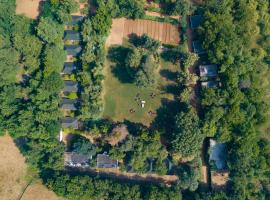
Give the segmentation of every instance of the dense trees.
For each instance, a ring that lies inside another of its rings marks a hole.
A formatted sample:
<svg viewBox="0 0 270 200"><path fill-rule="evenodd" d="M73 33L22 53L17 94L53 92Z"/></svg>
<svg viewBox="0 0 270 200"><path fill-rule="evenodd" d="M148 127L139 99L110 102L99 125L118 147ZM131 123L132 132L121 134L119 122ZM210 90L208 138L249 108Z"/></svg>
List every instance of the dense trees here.
<svg viewBox="0 0 270 200"><path fill-rule="evenodd" d="M269 50L269 44L265 43L261 45L260 41L265 41L269 34L269 11L269 2L264 0L256 1L237 0L238 1L227 0L222 2L210 1L204 6L204 22L199 29L199 34L203 42L203 46L207 51L209 61L220 65L219 75L222 83L221 88L202 90L202 100L204 115L204 132L221 140L229 142L229 166L232 183L228 197L235 199L265 199L269 198L269 190L264 188L269 188L269 182L264 180L269 180L269 173L266 169L269 165L269 158L262 153L268 145L268 141L261 145L262 138L268 133L261 133L260 128L263 123L268 123L269 101L267 89L269 87L268 76L269 72L266 54L264 52Z"/></svg>
<svg viewBox="0 0 270 200"><path fill-rule="evenodd" d="M200 125L200 121L198 116L193 108L189 107L186 112L183 111L176 115L175 121L175 129L173 133L172 140L172 147L174 151L178 152L184 157L195 155L199 150L201 148L203 137L204 139L202 132L201 134Z"/></svg>
<svg viewBox="0 0 270 200"><path fill-rule="evenodd" d="M49 179L46 182L49 188L53 189L58 195L63 196L69 199L97 199L95 200L105 199L109 200L116 199L138 200L151 199L156 199L157 197L161 200L181 200L181 194L178 188L173 186L169 188L160 186L156 186L151 184L145 185L134 184L128 183L125 184L114 181L106 180L88 176L71 176L63 174L56 173Z"/></svg>
<svg viewBox="0 0 270 200"><path fill-rule="evenodd" d="M165 148L160 142L160 134L157 132L151 133L144 129L140 129L142 130L138 130L137 136L130 135L126 141L118 146L112 148L112 150L108 153L114 158L123 161L123 166L122 166L125 170L129 170L142 173L151 172L155 172L161 174L167 174L167 169L166 165L164 161L167 157L168 153Z"/></svg>

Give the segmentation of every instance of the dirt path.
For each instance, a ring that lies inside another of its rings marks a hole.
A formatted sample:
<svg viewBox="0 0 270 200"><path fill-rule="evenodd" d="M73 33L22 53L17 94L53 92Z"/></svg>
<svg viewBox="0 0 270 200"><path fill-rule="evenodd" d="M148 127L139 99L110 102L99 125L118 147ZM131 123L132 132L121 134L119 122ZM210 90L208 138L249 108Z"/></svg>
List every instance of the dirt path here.
<svg viewBox="0 0 270 200"><path fill-rule="evenodd" d="M174 184L178 181L178 177L174 175L166 175L162 176L155 174L142 174L134 173L122 172L116 169L84 169L72 168L70 167L66 169L69 171L75 171L79 172L83 174L95 175L99 175L100 177L116 179L125 181L138 182L142 183L152 182L158 184L164 184L168 186Z"/></svg>

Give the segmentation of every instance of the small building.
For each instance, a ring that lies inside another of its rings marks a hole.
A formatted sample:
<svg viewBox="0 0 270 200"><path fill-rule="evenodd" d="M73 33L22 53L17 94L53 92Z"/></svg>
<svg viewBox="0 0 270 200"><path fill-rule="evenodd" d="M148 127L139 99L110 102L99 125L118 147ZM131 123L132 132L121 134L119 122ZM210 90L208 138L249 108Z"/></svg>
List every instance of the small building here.
<svg viewBox="0 0 270 200"><path fill-rule="evenodd" d="M215 140L211 139L210 140L209 158L209 161L214 163L217 170L224 170L226 167L226 161L227 157L226 150L226 144L222 143L217 143Z"/></svg>
<svg viewBox="0 0 270 200"><path fill-rule="evenodd" d="M80 33L76 31L72 30L65 30L64 35L64 40L79 41L80 41L81 37L80 38Z"/></svg>
<svg viewBox="0 0 270 200"><path fill-rule="evenodd" d="M199 67L200 73L201 78L202 76L213 77L217 76L217 65L211 64L213 65L200 65Z"/></svg>
<svg viewBox="0 0 270 200"><path fill-rule="evenodd" d="M211 188L216 191L225 189L227 184L229 180L229 172L227 168L227 162L226 164L227 159L227 155L226 144L224 143L219 143L212 139L210 139L209 158L210 167L211 183Z"/></svg>
<svg viewBox="0 0 270 200"><path fill-rule="evenodd" d="M81 53L82 49L83 48L79 45L65 45L64 49L66 50L68 56L77 56Z"/></svg>
<svg viewBox="0 0 270 200"><path fill-rule="evenodd" d="M202 44L200 41L197 40L192 42L193 52L197 54L203 54L207 52L203 49Z"/></svg>
<svg viewBox="0 0 270 200"><path fill-rule="evenodd" d="M212 88L217 87L217 82L215 81L202 81L201 84L202 87L208 88Z"/></svg>
<svg viewBox="0 0 270 200"><path fill-rule="evenodd" d="M74 111L78 109L77 108L78 100L74 99L75 100L71 99L64 98L64 100L63 98L61 104L60 108L64 110Z"/></svg>
<svg viewBox="0 0 270 200"><path fill-rule="evenodd" d="M63 69L62 74L72 74L77 68L74 62L65 62L64 65Z"/></svg>
<svg viewBox="0 0 270 200"><path fill-rule="evenodd" d="M62 119L61 122L63 128L69 128L78 129L79 125L78 120L76 118L70 117L66 117Z"/></svg>
<svg viewBox="0 0 270 200"><path fill-rule="evenodd" d="M74 167L89 167L89 160L88 156L87 156L73 152L65 152L64 157L64 164L65 166Z"/></svg>
<svg viewBox="0 0 270 200"><path fill-rule="evenodd" d="M70 18L72 19L65 24L67 25L71 25L72 26L80 24L82 22L84 18L83 16L78 16L74 15Z"/></svg>
<svg viewBox="0 0 270 200"><path fill-rule="evenodd" d="M118 168L118 161L116 160L109 159L111 158L106 154L105 153L103 154L98 154L97 157L97 168Z"/></svg>
<svg viewBox="0 0 270 200"><path fill-rule="evenodd" d="M78 92L78 84L77 82L68 80L69 81L64 81L64 85L63 92L69 92L67 93L74 92Z"/></svg>
<svg viewBox="0 0 270 200"><path fill-rule="evenodd" d="M203 20L203 16L201 15L193 15L195 16L190 16L189 20L190 18L190 25L191 29L195 29L199 27Z"/></svg>

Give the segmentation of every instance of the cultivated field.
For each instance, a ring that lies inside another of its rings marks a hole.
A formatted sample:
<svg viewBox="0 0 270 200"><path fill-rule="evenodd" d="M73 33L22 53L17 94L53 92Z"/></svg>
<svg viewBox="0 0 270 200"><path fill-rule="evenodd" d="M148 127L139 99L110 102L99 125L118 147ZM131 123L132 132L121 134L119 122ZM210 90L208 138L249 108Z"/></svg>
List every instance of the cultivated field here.
<svg viewBox="0 0 270 200"><path fill-rule="evenodd" d="M61 200L54 193L50 191L44 186L39 182L33 182L26 190L25 189L28 184L27 178L27 168L24 157L21 154L12 139L12 138L6 135L0 137L0 159L1 157L0 164L0 200L16 200L23 194L21 200Z"/></svg>
<svg viewBox="0 0 270 200"><path fill-rule="evenodd" d="M113 22L111 31L106 43L107 46L119 44L122 44L123 40L123 38L126 38L132 34L136 34L140 36L143 34L146 34L155 39L160 41L165 44L170 44L177 45L180 41L178 28L174 25L170 23L159 22L155 21L139 19L135 20L125 19L126 18L121 18L119 19L113 19Z"/></svg>
<svg viewBox="0 0 270 200"><path fill-rule="evenodd" d="M30 18L35 19L39 16L40 9L41 5L44 0L16 0L16 14L23 14Z"/></svg>

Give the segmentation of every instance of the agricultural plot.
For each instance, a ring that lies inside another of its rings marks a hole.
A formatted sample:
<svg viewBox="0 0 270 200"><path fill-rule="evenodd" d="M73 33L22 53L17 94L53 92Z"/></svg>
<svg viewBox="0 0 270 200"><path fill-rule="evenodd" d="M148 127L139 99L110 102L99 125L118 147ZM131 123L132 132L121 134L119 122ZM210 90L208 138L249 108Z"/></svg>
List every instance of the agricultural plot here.
<svg viewBox="0 0 270 200"><path fill-rule="evenodd" d="M140 36L144 34L148 35L152 38L160 41L164 44L169 44L176 45L180 43L179 32L178 27L170 23L160 22L148 20L140 19L134 20L122 18L118 19L113 19L113 22L111 31L109 36L106 42L106 46L114 45L118 44L122 44L123 40L123 39L128 37L132 34L136 34Z"/></svg>

